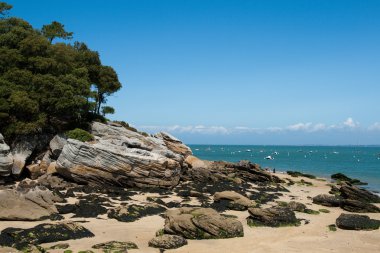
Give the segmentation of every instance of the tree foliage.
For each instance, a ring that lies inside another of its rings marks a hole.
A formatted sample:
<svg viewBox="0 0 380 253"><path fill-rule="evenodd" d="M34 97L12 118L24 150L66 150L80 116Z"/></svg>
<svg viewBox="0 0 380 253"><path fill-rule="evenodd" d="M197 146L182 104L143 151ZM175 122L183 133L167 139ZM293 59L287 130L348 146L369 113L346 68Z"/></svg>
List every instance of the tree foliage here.
<svg viewBox="0 0 380 253"><path fill-rule="evenodd" d="M72 39L73 35L73 32L68 32L64 29L64 25L56 21L53 21L52 23L48 25L44 25L41 30L42 34L48 39L50 43L56 38L67 39Z"/></svg>
<svg viewBox="0 0 380 253"><path fill-rule="evenodd" d="M102 118L101 114L114 113L113 107L104 106L108 97L121 88L117 75L112 67L102 65L98 52L89 49L85 43L76 42L72 44L62 43L50 43L56 38L69 39L73 33L66 32L63 25L57 22L43 27L41 31L33 28L27 21L14 17L0 19L0 131L10 138L19 134L31 134L40 132L47 128L51 128L62 131L84 125L95 118ZM0 16L11 9L10 5L0 2Z"/></svg>

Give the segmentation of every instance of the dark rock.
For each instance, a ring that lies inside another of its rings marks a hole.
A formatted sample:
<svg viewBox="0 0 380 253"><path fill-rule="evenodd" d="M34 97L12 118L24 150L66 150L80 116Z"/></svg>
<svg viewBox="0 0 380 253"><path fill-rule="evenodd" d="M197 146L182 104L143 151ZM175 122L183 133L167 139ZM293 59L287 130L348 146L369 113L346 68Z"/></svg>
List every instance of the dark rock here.
<svg viewBox="0 0 380 253"><path fill-rule="evenodd" d="M338 207L341 205L342 199L341 197L333 195L323 194L321 194L314 197L313 198L313 203L329 207Z"/></svg>
<svg viewBox="0 0 380 253"><path fill-rule="evenodd" d="M314 175L302 173L297 171L287 171L287 175L288 174L293 177L304 177L312 179L315 179L316 177Z"/></svg>
<svg viewBox="0 0 380 253"><path fill-rule="evenodd" d="M122 253L126 252L130 249L138 249L138 247L135 243L131 242L126 242L112 241L108 241L110 242L100 243L92 246L93 249L100 249L104 252L108 252L110 253L112 252L117 253L115 252Z"/></svg>
<svg viewBox="0 0 380 253"><path fill-rule="evenodd" d="M126 222L132 222L146 216L159 214L164 212L167 209L163 207L156 204L148 204L144 206L138 205L120 206L109 210L108 213L108 218L113 218L119 221Z"/></svg>
<svg viewBox="0 0 380 253"><path fill-rule="evenodd" d="M13 247L18 249L22 249L28 245L38 245L43 243L47 243L74 239L78 239L88 237L92 237L95 235L82 226L76 223L72 222L66 222L68 223L48 224L41 224L29 229L13 228L7 228L1 231L0 238L0 245L3 246Z"/></svg>
<svg viewBox="0 0 380 253"><path fill-rule="evenodd" d="M350 212L363 213L378 213L380 212L380 208L374 205L369 203L356 200L347 199L342 201L340 207L345 210Z"/></svg>
<svg viewBox="0 0 380 253"><path fill-rule="evenodd" d="M174 249L187 245L187 240L181 236L175 235L163 234L165 235L158 236L154 238L149 241L149 246L151 247L163 249Z"/></svg>
<svg viewBox="0 0 380 253"><path fill-rule="evenodd" d="M223 216L211 208L195 208L184 207L176 209L168 210L165 214L165 222L164 233L169 234L181 235L182 236L189 239L216 239L225 238L242 237L244 234L242 224L236 219Z"/></svg>
<svg viewBox="0 0 380 253"><path fill-rule="evenodd" d="M88 202L81 200L76 204L77 207L75 211L75 215L72 217L82 217L86 218L93 217L97 217L98 215L105 214L107 213L107 209L101 205L97 203L92 202Z"/></svg>
<svg viewBox="0 0 380 253"><path fill-rule="evenodd" d="M380 220L370 219L368 216L355 214L342 214L337 218L336 223L337 227L342 229L349 230L374 230L379 229L380 225Z"/></svg>
<svg viewBox="0 0 380 253"><path fill-rule="evenodd" d="M74 204L67 204L65 205L56 205L56 207L59 213L62 214L75 213L77 208L78 207Z"/></svg>
<svg viewBox="0 0 380 253"><path fill-rule="evenodd" d="M67 243L61 243L54 245L48 248L49 249L66 249L70 247L71 246Z"/></svg>
<svg viewBox="0 0 380 253"><path fill-rule="evenodd" d="M341 196L346 199L350 199L362 201L372 203L380 203L380 196L377 195L367 190L353 186L349 184L343 184L340 189Z"/></svg>
<svg viewBox="0 0 380 253"><path fill-rule="evenodd" d="M289 226L298 226L301 222L296 218L295 213L288 208L284 207L271 207L266 209L254 208L249 208L248 211L250 215L247 219L248 225L253 226L268 226L272 227Z"/></svg>
<svg viewBox="0 0 380 253"><path fill-rule="evenodd" d="M361 181L357 179L353 179L349 177L342 173L337 173L332 175L331 174L331 178L339 182L347 182L354 185L366 185L369 184L365 182L361 182Z"/></svg>

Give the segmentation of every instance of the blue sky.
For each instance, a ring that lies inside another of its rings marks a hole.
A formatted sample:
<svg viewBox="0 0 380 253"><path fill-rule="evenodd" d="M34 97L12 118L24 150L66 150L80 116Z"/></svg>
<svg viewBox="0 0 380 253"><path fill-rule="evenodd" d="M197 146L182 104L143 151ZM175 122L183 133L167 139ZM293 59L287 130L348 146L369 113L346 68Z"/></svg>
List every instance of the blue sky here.
<svg viewBox="0 0 380 253"><path fill-rule="evenodd" d="M99 51L104 64L114 66L124 86L122 90L109 99L109 104L115 107L118 112L110 118L126 121L144 130L151 132L162 130L168 131L189 143L228 144L380 144L380 1L320 0L279 0L245 1L201 0L126 0L100 1L48 0L34 1L8 0L14 7L12 15L22 17L38 28L54 20L62 22L69 31L73 31L75 40L86 42L93 49Z"/></svg>

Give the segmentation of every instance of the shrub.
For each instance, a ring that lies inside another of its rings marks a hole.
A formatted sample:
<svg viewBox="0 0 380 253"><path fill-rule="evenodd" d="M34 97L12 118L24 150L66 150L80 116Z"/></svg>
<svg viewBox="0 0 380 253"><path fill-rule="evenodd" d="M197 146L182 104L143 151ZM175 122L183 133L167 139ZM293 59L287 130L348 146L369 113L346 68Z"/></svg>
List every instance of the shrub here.
<svg viewBox="0 0 380 253"><path fill-rule="evenodd" d="M94 140L94 136L88 132L84 130L79 128L74 128L76 129L72 130L66 132L66 136L69 138L78 140L83 142L90 141Z"/></svg>

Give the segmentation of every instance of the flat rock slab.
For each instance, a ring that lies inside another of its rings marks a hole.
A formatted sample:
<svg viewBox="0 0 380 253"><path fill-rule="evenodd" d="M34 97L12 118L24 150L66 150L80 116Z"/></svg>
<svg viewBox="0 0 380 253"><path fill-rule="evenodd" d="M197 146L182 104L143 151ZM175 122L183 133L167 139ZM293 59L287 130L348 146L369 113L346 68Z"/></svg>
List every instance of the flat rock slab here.
<svg viewBox="0 0 380 253"><path fill-rule="evenodd" d="M163 234L165 235L158 236L154 238L149 241L149 246L151 247L163 249L174 249L187 245L187 240L181 236L175 235Z"/></svg>
<svg viewBox="0 0 380 253"><path fill-rule="evenodd" d="M165 234L171 234L180 235L188 239L215 239L239 237L244 236L243 227L239 220L232 218L223 216L213 209L209 208L199 208L183 207L176 209L168 210L165 215L166 216L164 230Z"/></svg>
<svg viewBox="0 0 380 253"><path fill-rule="evenodd" d="M286 207L281 207L275 206L277 207L272 207L264 209L258 208L249 208L248 211L250 215L247 219L248 225L253 226L268 226L272 227L289 226L298 226L300 223L296 217L294 211L293 211Z"/></svg>
<svg viewBox="0 0 380 253"><path fill-rule="evenodd" d="M341 203L342 199L343 198L333 195L325 194L321 194L316 196L313 198L313 203L329 207L339 207Z"/></svg>
<svg viewBox="0 0 380 253"><path fill-rule="evenodd" d="M367 216L365 215L351 214L342 214L337 218L336 223L337 227L342 229L349 230L374 230L379 229L380 225L380 220L371 219Z"/></svg>
<svg viewBox="0 0 380 253"><path fill-rule="evenodd" d="M13 228L7 228L1 231L0 238L0 246L5 246L12 247L18 249L22 249L29 245L38 245L43 243L47 243L75 239L79 239L87 237L93 237L94 234L82 226L76 223L72 222L64 222L66 223L48 224L41 224L29 229Z"/></svg>
<svg viewBox="0 0 380 253"><path fill-rule="evenodd" d="M103 251L104 252L109 252L107 253L116 252L121 253L128 252L129 249L138 249L138 247L135 243L131 242L130 242L110 241L109 242L101 243L97 244L92 246L93 249L99 249Z"/></svg>

